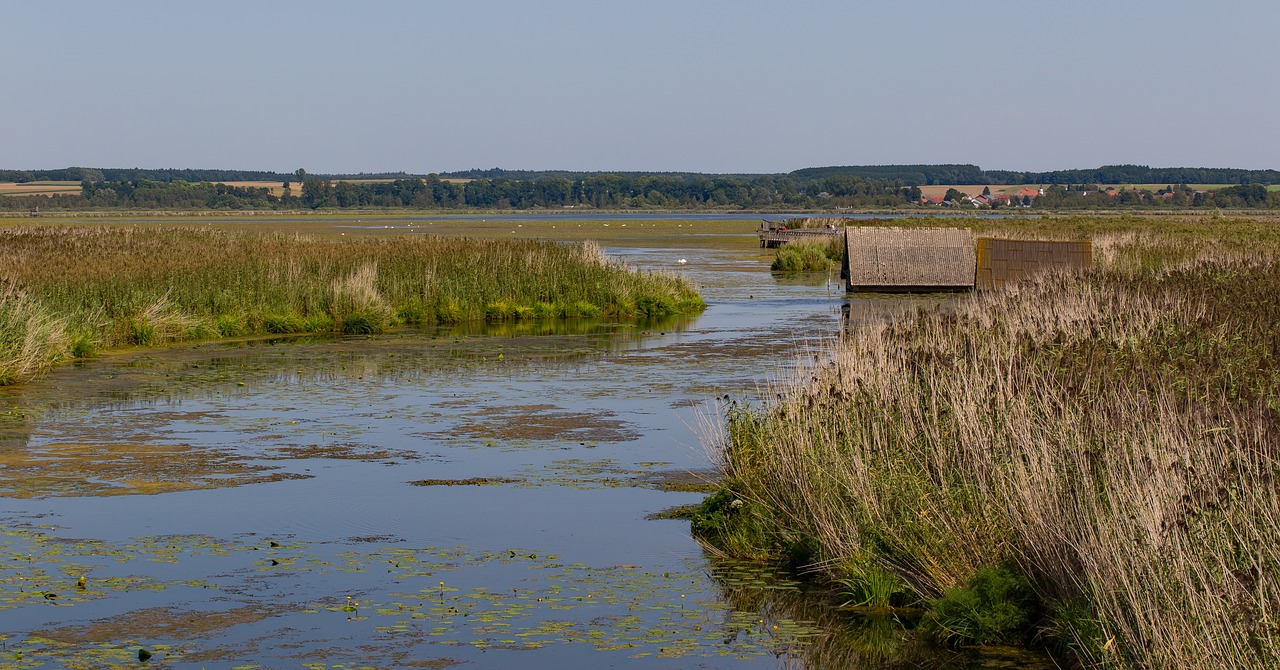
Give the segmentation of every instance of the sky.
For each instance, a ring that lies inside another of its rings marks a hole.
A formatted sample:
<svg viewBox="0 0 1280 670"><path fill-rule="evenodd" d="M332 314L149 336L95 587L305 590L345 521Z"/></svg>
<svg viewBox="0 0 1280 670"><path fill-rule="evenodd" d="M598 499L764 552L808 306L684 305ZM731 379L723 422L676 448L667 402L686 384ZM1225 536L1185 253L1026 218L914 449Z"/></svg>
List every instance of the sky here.
<svg viewBox="0 0 1280 670"><path fill-rule="evenodd" d="M1280 3L1275 0L1165 1L811 0L760 2L753 0L437 0L146 2L0 0L0 83L0 169L91 167L204 168L341 173L402 171L421 174L478 168L745 173L782 172L817 166L971 162L987 169L1042 171L1128 163L1164 167L1280 168L1280 77L1277 68Z"/></svg>

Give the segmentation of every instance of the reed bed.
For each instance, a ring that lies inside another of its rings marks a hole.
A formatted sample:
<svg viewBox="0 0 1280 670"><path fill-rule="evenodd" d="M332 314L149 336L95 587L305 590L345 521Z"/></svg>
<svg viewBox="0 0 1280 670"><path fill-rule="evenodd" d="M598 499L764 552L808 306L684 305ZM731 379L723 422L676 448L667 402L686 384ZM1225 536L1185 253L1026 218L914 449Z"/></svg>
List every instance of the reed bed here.
<svg viewBox="0 0 1280 670"><path fill-rule="evenodd" d="M536 319L657 317L703 309L701 298L684 280L665 273L636 271L609 260L594 243L564 244L533 240L482 240L423 236L388 239L323 240L302 236L245 234L193 228L156 228L27 226L0 230L0 383L19 381L61 359L107 348L195 339L274 333L324 332L371 333L402 324L430 326L471 321L515 321Z"/></svg>
<svg viewBox="0 0 1280 670"><path fill-rule="evenodd" d="M843 259L844 249L844 235L839 235L817 240L796 240L780 246L770 268L775 271L827 271L838 266Z"/></svg>
<svg viewBox="0 0 1280 670"><path fill-rule="evenodd" d="M884 575L926 605L968 584L985 569L1008 569L1026 578L1039 601L1035 634L1083 666L1126 668L1280 668L1280 358L1280 261L1254 247L1225 243L1190 245L1183 238L1129 231L1096 238L1096 269L1080 275L1059 274L964 300L957 308L859 328L835 347L829 358L802 371L767 407L732 406L724 433L708 437L722 448L728 504L695 519L695 529L741 554L788 554L836 581L859 584Z"/></svg>

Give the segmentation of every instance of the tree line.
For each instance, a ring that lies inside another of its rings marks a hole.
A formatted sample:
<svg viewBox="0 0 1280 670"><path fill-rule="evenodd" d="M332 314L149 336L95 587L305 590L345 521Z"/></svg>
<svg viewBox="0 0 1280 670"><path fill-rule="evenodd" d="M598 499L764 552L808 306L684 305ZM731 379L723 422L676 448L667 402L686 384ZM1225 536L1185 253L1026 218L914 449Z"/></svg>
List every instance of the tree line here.
<svg viewBox="0 0 1280 670"><path fill-rule="evenodd" d="M1280 191L1270 191L1265 184L1239 184L1212 190L1197 190L1185 184L1168 186L1154 191L1138 189L1105 190L1096 185L1087 184L1070 186L1052 185L1044 189L1044 193L1034 200L1034 207L1046 209L1106 209L1129 208L1169 209L1204 208L1227 209L1242 209L1259 208L1280 209Z"/></svg>
<svg viewBox="0 0 1280 670"><path fill-rule="evenodd" d="M1142 165L1115 165L1096 168L1040 172L997 170L985 170L973 164L920 164L813 167L782 173L754 174L714 174L683 172L593 172L589 171L476 169L438 174L441 179L488 180L496 182L566 180L571 183L603 178L627 180L631 182L653 179L665 184L720 180L752 184L762 180L789 182L808 187L836 177L853 177L870 182L893 182L906 187L930 185L1131 184L1280 184L1280 171L1230 168L1154 168ZM263 171L201 169L162 169L70 167L56 170L0 170L0 182L61 181L154 181L158 182L281 181L309 178L334 181L378 179L387 180L425 180L432 176L399 172L307 175L304 170L287 173Z"/></svg>
<svg viewBox="0 0 1280 670"><path fill-rule="evenodd" d="M82 181L80 194L0 197L0 208L14 210L38 207L47 210L120 209L194 210L268 210L378 208L431 210L484 209L585 209L770 210L913 207L920 205L921 189L900 179L868 179L839 174L816 180L802 180L789 176L721 177L660 175L596 174L579 180L560 177L533 180L488 178L459 182L432 175L383 181L349 181L315 178L299 171L302 181L282 180L282 194L274 194L271 189L206 182L135 180ZM1280 191L1271 191L1263 184L1240 184L1213 190L1197 190L1185 185L1173 185L1157 191L1125 190L1110 193L1094 185L1050 185L1041 196L1012 203L1046 209L1136 208L1280 208Z"/></svg>

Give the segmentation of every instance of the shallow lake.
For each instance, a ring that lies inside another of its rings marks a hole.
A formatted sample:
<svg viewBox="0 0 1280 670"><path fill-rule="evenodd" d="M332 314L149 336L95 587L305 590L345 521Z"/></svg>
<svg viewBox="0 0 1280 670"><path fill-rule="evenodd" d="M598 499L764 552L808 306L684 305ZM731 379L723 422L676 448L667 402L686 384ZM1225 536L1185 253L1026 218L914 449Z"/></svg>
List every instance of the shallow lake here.
<svg viewBox="0 0 1280 670"><path fill-rule="evenodd" d="M926 649L893 619L861 619L832 610L830 599L786 575L713 558L689 537L688 522L647 517L703 499L686 485L715 479L714 457L707 453L725 401L753 402L840 331L847 319L885 318L913 299L847 299L836 276L779 277L767 271L771 256L749 232L708 234L691 221L661 238L615 236L604 242L607 253L636 267L683 273L700 287L710 307L701 316L642 324L538 324L400 332L369 338L268 340L198 344L113 354L56 370L38 382L0 392L0 667L137 667L140 648L152 654L148 664L174 668L609 667L809 668L1019 665L1030 661L1012 651L952 653Z"/></svg>

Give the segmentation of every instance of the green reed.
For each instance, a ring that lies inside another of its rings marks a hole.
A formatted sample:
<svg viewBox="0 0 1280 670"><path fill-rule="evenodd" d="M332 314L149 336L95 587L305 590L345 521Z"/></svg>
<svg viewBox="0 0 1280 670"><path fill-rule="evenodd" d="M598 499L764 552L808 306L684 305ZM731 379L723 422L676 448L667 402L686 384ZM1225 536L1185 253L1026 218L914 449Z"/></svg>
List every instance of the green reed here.
<svg viewBox="0 0 1280 670"><path fill-rule="evenodd" d="M482 240L425 236L334 241L301 236L245 234L190 228L63 227L43 226L0 229L0 285L5 287L0 308L0 368L13 371L0 378L8 383L23 378L53 360L98 349L202 338L277 333L316 332L373 333L402 324L428 326L474 321L511 321L578 317L627 319L693 312L704 308L701 299L686 281L665 273L637 271L607 259L594 243L564 244L534 240ZM30 339L43 341L39 354L30 354ZM21 312L39 313L39 320L10 316ZM10 359L34 357L41 363L11 363ZM29 335L20 324L33 324Z"/></svg>

